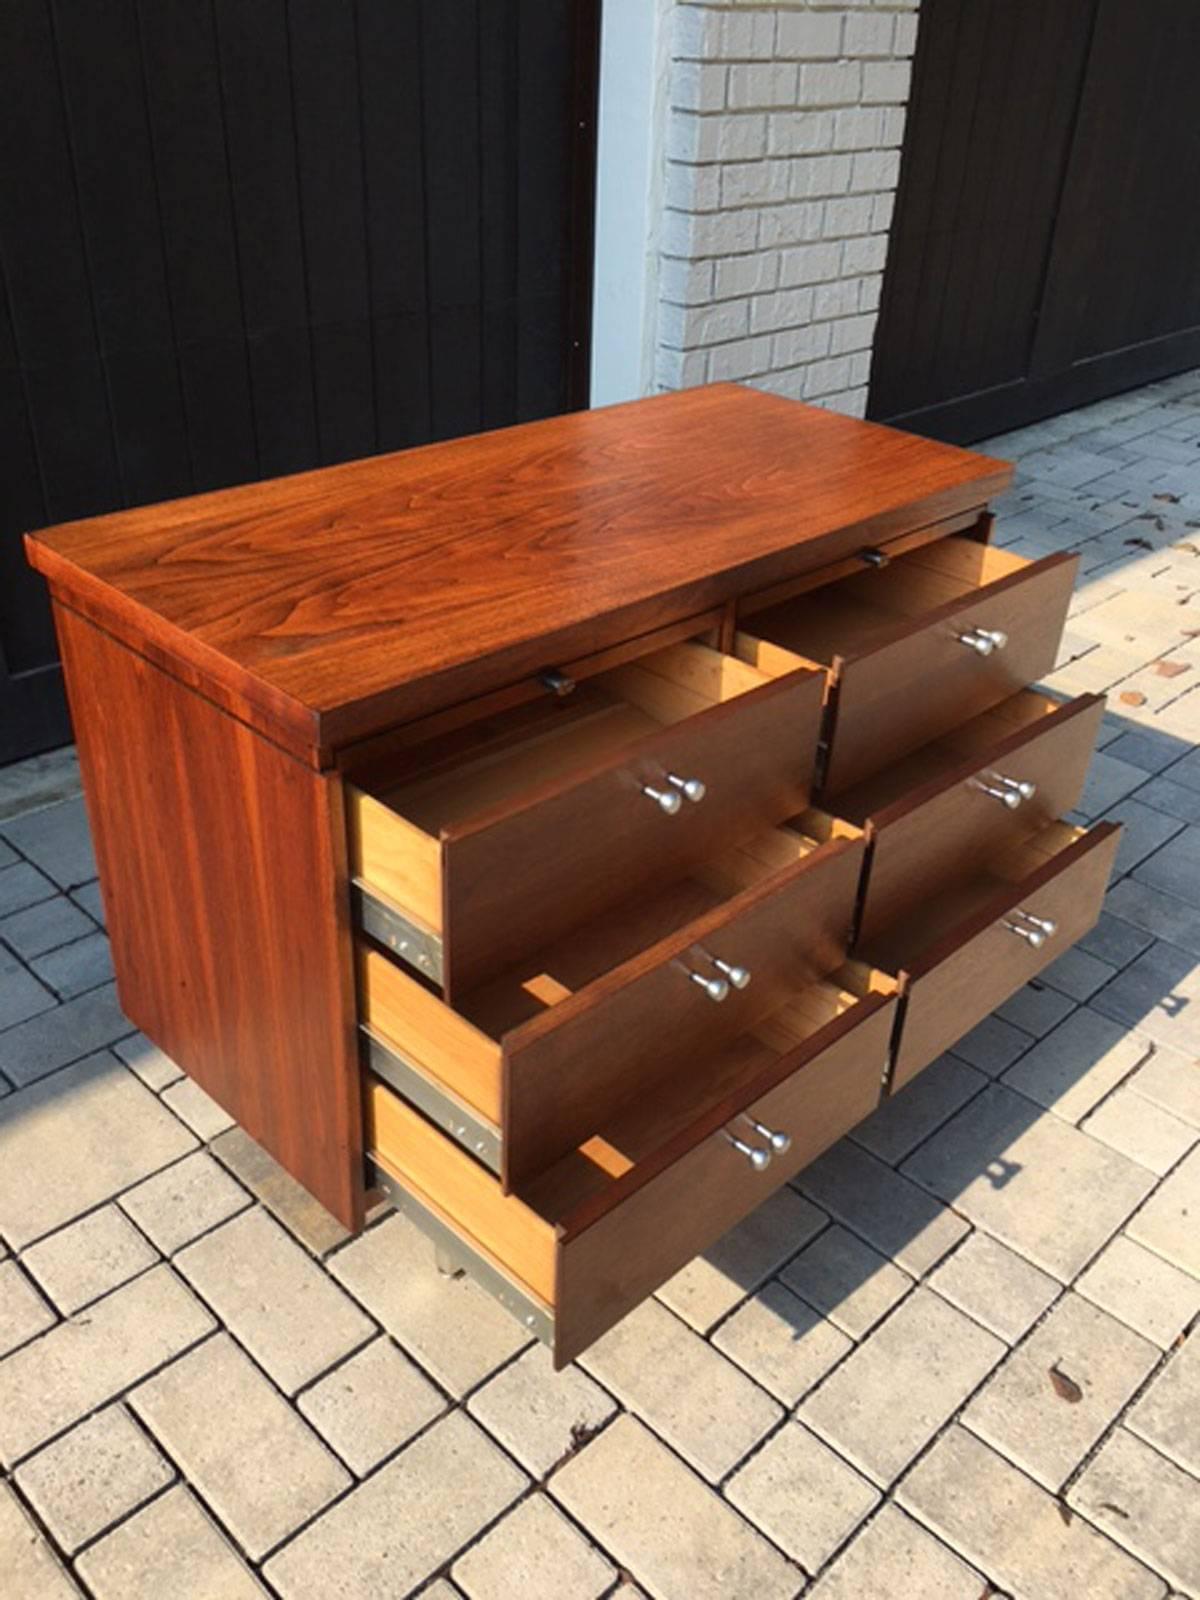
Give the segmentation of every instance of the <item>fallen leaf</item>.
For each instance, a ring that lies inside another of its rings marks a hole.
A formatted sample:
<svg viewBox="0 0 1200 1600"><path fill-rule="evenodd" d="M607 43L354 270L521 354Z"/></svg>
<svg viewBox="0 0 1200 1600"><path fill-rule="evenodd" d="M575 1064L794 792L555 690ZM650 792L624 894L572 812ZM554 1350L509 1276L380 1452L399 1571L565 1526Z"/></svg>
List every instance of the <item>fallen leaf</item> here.
<svg viewBox="0 0 1200 1600"><path fill-rule="evenodd" d="M1143 693L1136 691L1125 691L1120 694L1119 698L1122 703L1134 707L1146 704L1146 697Z"/></svg>
<svg viewBox="0 0 1200 1600"><path fill-rule="evenodd" d="M1059 1397L1070 1403L1079 1403L1083 1398L1083 1392L1080 1386L1054 1363L1048 1370L1052 1386Z"/></svg>
<svg viewBox="0 0 1200 1600"><path fill-rule="evenodd" d="M1156 663L1154 669L1157 674L1169 678L1173 678L1189 670L1189 664L1175 662L1165 658Z"/></svg>
<svg viewBox="0 0 1200 1600"><path fill-rule="evenodd" d="M1129 1513L1122 1508L1111 1502L1104 1502L1100 1504L1100 1509L1106 1510L1125 1520L1129 1520Z"/></svg>
<svg viewBox="0 0 1200 1600"><path fill-rule="evenodd" d="M1151 497L1157 501L1173 504L1180 504L1180 496L1167 492L1158 492Z"/></svg>

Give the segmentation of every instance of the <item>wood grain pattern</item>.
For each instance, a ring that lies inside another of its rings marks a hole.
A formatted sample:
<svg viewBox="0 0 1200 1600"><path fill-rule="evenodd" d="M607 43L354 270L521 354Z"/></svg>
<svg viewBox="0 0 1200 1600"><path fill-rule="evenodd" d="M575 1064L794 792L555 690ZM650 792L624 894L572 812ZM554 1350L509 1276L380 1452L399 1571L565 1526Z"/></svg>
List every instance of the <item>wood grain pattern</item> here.
<svg viewBox="0 0 1200 1600"><path fill-rule="evenodd" d="M55 611L122 1007L129 1017L350 1229L362 1225L362 1131L340 779L314 773L59 604Z"/></svg>
<svg viewBox="0 0 1200 1600"><path fill-rule="evenodd" d="M44 530L27 541L30 560L78 607L280 743L325 763L338 746L662 624L983 504L1009 484L1010 468L986 458L732 385L718 385L537 423Z"/></svg>

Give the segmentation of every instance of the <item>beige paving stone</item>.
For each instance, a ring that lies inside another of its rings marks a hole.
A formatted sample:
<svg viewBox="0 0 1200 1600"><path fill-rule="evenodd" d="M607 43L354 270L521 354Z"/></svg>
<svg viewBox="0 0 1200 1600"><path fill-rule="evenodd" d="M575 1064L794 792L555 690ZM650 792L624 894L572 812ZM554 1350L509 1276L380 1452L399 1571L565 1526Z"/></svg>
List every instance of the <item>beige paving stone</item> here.
<svg viewBox="0 0 1200 1600"><path fill-rule="evenodd" d="M1166 1585L1078 1516L1065 1516L1057 1500L967 1431L955 1426L939 1439L898 1488L898 1500L963 1557L1023 1600L1161 1600Z"/></svg>
<svg viewBox="0 0 1200 1600"><path fill-rule="evenodd" d="M500 1371L468 1400L468 1409L534 1477L541 1478L597 1430L615 1413L615 1403L577 1364L555 1373L549 1349L538 1343Z"/></svg>
<svg viewBox="0 0 1200 1600"><path fill-rule="evenodd" d="M1122 1087L1101 1104L1083 1123L1084 1131L1156 1174L1165 1175L1200 1138L1200 1131L1128 1087Z"/></svg>
<svg viewBox="0 0 1200 1600"><path fill-rule="evenodd" d="M63 1314L69 1315L110 1290L126 1282L159 1260L158 1254L114 1206L107 1205L30 1247L23 1255L23 1262Z"/></svg>
<svg viewBox="0 0 1200 1600"><path fill-rule="evenodd" d="M335 1497L353 1480L226 1334L222 1332L133 1391L129 1403L251 1558L259 1558Z"/></svg>
<svg viewBox="0 0 1200 1600"><path fill-rule="evenodd" d="M946 1054L939 1058L882 1105L852 1132L851 1137L878 1158L893 1165L898 1163L984 1086L985 1075L952 1055Z"/></svg>
<svg viewBox="0 0 1200 1600"><path fill-rule="evenodd" d="M597 1600L618 1577L615 1569L542 1494L523 1501L456 1562L452 1570L455 1581L470 1600L511 1600L514 1595L529 1600Z"/></svg>
<svg viewBox="0 0 1200 1600"><path fill-rule="evenodd" d="M266 1594L259 1582L188 1491L177 1486L107 1535L79 1558L78 1568L98 1600L171 1600L256 1600Z"/></svg>
<svg viewBox="0 0 1200 1600"><path fill-rule="evenodd" d="M178 1253L176 1265L251 1354L287 1393L293 1393L372 1336L372 1322L270 1216L257 1206L238 1215Z"/></svg>
<svg viewBox="0 0 1200 1600"><path fill-rule="evenodd" d="M1004 1344L929 1290L920 1286L801 1406L799 1416L877 1483L889 1485L1006 1353Z"/></svg>
<svg viewBox="0 0 1200 1600"><path fill-rule="evenodd" d="M166 1265L152 1270L96 1303L85 1315L62 1323L0 1363L0 1461L8 1466L196 1342L214 1326L211 1316Z"/></svg>
<svg viewBox="0 0 1200 1600"><path fill-rule="evenodd" d="M183 1071L165 1053L143 1034L138 1033L114 1046L115 1053L120 1057L149 1089L157 1093L184 1076Z"/></svg>
<svg viewBox="0 0 1200 1600"><path fill-rule="evenodd" d="M713 1336L713 1343L789 1408L808 1392L853 1346L853 1341L828 1319L794 1295L783 1283L771 1282L743 1305Z"/></svg>
<svg viewBox="0 0 1200 1600"><path fill-rule="evenodd" d="M715 1349L654 1300L645 1301L579 1358L583 1367L711 1481L718 1481L775 1425L782 1415L780 1406Z"/></svg>
<svg viewBox="0 0 1200 1600"><path fill-rule="evenodd" d="M790 1421L730 1479L725 1488L726 1497L755 1525L809 1572L815 1572L863 1519L879 1499L878 1491L804 1426Z"/></svg>
<svg viewBox="0 0 1200 1600"><path fill-rule="evenodd" d="M121 1195L118 1204L165 1255L170 1256L197 1237L251 1204L248 1195L205 1150L199 1150Z"/></svg>
<svg viewBox="0 0 1200 1600"><path fill-rule="evenodd" d="M1129 1428L1194 1477L1200 1477L1200 1336L1194 1331L1173 1355L1124 1420Z"/></svg>
<svg viewBox="0 0 1200 1600"><path fill-rule="evenodd" d="M450 1413L301 1533L265 1565L265 1576L286 1600L347 1600L348 1596L405 1596L419 1581L441 1567L521 1494L528 1481L461 1411Z"/></svg>
<svg viewBox="0 0 1200 1600"><path fill-rule="evenodd" d="M1129 1084L1132 1089L1194 1127L1200 1128L1200 1058L1181 1053L1163 1045L1157 1045L1153 1056L1138 1071Z"/></svg>
<svg viewBox="0 0 1200 1600"><path fill-rule="evenodd" d="M1042 1039L1004 1074L1003 1082L1069 1122L1076 1123L1149 1055L1152 1047L1150 1041L1090 1009L1082 1006Z"/></svg>
<svg viewBox="0 0 1200 1600"><path fill-rule="evenodd" d="M908 1275L846 1230L834 1224L783 1270L781 1277L784 1284L853 1338L861 1338L913 1285Z"/></svg>
<svg viewBox="0 0 1200 1600"><path fill-rule="evenodd" d="M905 1162L904 1170L981 1227L1060 1280L1069 1282L1123 1223L1155 1182L1149 1173L1054 1116L1037 1114L1028 1100L999 1085L991 1085Z"/></svg>
<svg viewBox="0 0 1200 1600"><path fill-rule="evenodd" d="M446 1404L436 1389L390 1340L379 1337L301 1395L297 1404L307 1420L357 1475L362 1476L442 1412Z"/></svg>
<svg viewBox="0 0 1200 1600"><path fill-rule="evenodd" d="M121 1064L107 1052L92 1056L53 1076L7 1096L0 1105L0 1230L17 1250L173 1161L194 1147L195 1140ZM53 1181L30 1182L31 1173L53 1174Z"/></svg>
<svg viewBox="0 0 1200 1600"><path fill-rule="evenodd" d="M1200 1282L1129 1238L1119 1234L1076 1283L1077 1292L1162 1348L1171 1344L1200 1311Z"/></svg>
<svg viewBox="0 0 1200 1600"><path fill-rule="evenodd" d="M313 1254L322 1256L349 1238L349 1233L303 1186L241 1128L234 1125L213 1141L212 1150L221 1163Z"/></svg>
<svg viewBox="0 0 1200 1600"><path fill-rule="evenodd" d="M624 1414L549 1480L550 1493L658 1600L730 1600L734 1596L753 1596L755 1600L792 1600L804 1583L800 1572L636 1419Z"/></svg>
<svg viewBox="0 0 1200 1600"><path fill-rule="evenodd" d="M53 1325L56 1319L52 1309L14 1261L0 1262L0 1359Z"/></svg>
<svg viewBox="0 0 1200 1600"><path fill-rule="evenodd" d="M418 1600L461 1600L462 1591L444 1579L436 1579L434 1583L422 1589L419 1594Z"/></svg>
<svg viewBox="0 0 1200 1600"><path fill-rule="evenodd" d="M812 1600L983 1600L986 1591L981 1577L917 1523L893 1505L888 1503L853 1540L809 1593Z"/></svg>
<svg viewBox="0 0 1200 1600"><path fill-rule="evenodd" d="M15 1600L79 1600L80 1592L64 1571L51 1548L32 1522L7 1483L0 1479L0 1571Z"/></svg>
<svg viewBox="0 0 1200 1600"><path fill-rule="evenodd" d="M785 1185L702 1255L692 1261L657 1291L660 1299L699 1332L705 1333L820 1231L827 1219L826 1215Z"/></svg>
<svg viewBox="0 0 1200 1600"><path fill-rule="evenodd" d="M1155 1366L1161 1352L1147 1340L1071 1291L1066 1294L1042 1323L1011 1356L964 1410L963 1423L1049 1490L1057 1492ZM1079 1399L1063 1397L1054 1381L1055 1374L1077 1387Z"/></svg>
<svg viewBox="0 0 1200 1600"><path fill-rule="evenodd" d="M448 1278L437 1273L431 1244L409 1221L394 1215L360 1236L330 1259L328 1269L374 1315L412 1356L453 1394L460 1397L529 1342L529 1335L509 1313L467 1278Z"/></svg>
<svg viewBox="0 0 1200 1600"><path fill-rule="evenodd" d="M60 1546L70 1553L139 1506L173 1479L173 1470L120 1405L110 1406L92 1416L27 1460L15 1473L16 1481Z"/></svg>
<svg viewBox="0 0 1200 1600"><path fill-rule="evenodd" d="M1200 1483L1124 1429L1119 1427L1092 1460L1068 1495L1069 1502L1126 1549L1168 1578L1173 1587L1193 1595L1200 1592Z"/></svg>
<svg viewBox="0 0 1200 1600"><path fill-rule="evenodd" d="M922 1190L845 1138L799 1175L798 1183L815 1202L911 1274L918 1276L931 1269L969 1229L965 1222Z"/></svg>
<svg viewBox="0 0 1200 1600"><path fill-rule="evenodd" d="M1196 1277L1200 1277L1200 1147L1190 1153L1176 1170L1169 1176L1130 1222L1126 1230L1129 1236Z"/></svg>
<svg viewBox="0 0 1200 1600"><path fill-rule="evenodd" d="M1060 1292L1060 1284L984 1232L976 1231L932 1275L928 1284L943 1297L1009 1343L1014 1343L1028 1330Z"/></svg>
<svg viewBox="0 0 1200 1600"><path fill-rule="evenodd" d="M162 1100L203 1141L211 1140L233 1124L234 1119L210 1096L186 1075L162 1091Z"/></svg>

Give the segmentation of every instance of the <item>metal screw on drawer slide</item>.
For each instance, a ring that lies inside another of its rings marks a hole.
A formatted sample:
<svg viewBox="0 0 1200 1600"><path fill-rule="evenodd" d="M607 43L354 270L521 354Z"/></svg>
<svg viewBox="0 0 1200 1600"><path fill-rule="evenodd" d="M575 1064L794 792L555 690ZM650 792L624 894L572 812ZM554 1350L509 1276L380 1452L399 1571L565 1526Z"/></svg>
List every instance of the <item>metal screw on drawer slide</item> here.
<svg viewBox="0 0 1200 1600"><path fill-rule="evenodd" d="M858 553L858 558L866 564L878 569L889 565L891 561L891 556L883 550L873 547L862 548Z"/></svg>
<svg viewBox="0 0 1200 1600"><path fill-rule="evenodd" d="M791 1146L791 1136L785 1132L773 1130L753 1118L749 1113L743 1112L741 1117L759 1136L766 1140L772 1151L777 1154L787 1153Z"/></svg>
<svg viewBox="0 0 1200 1600"><path fill-rule="evenodd" d="M641 792L655 802L666 815L673 816L679 813L682 805L682 800L679 793L675 790L665 790L657 788L650 784L641 785Z"/></svg>
<svg viewBox="0 0 1200 1600"><path fill-rule="evenodd" d="M689 801L693 803L700 803L704 798L707 792L705 782L697 778L685 778L669 772L666 776L666 781L672 785Z"/></svg>
<svg viewBox="0 0 1200 1600"><path fill-rule="evenodd" d="M771 1159L771 1152L751 1146L728 1129L722 1129L723 1135L736 1151L745 1156L756 1171L763 1171L769 1166Z"/></svg>
<svg viewBox="0 0 1200 1600"><path fill-rule="evenodd" d="M1008 809L1013 810L1017 809L1022 802L1022 795L1014 788L1003 788L988 783L979 778L974 777L967 781L969 786L992 798L997 800Z"/></svg>
<svg viewBox="0 0 1200 1600"><path fill-rule="evenodd" d="M572 693L576 687L576 681L567 674L556 668L547 668L537 674L537 681L549 692L560 698L564 698Z"/></svg>

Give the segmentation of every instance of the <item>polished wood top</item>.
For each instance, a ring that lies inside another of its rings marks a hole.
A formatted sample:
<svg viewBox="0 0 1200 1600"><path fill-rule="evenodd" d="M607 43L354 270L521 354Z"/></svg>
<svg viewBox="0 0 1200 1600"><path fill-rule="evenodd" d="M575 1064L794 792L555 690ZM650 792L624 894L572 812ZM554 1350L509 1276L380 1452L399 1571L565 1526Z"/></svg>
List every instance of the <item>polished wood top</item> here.
<svg viewBox="0 0 1200 1600"><path fill-rule="evenodd" d="M872 543L986 503L1010 482L1006 463L734 385L714 385L66 524L27 536L29 561L50 579L57 596L306 760L327 761L336 748L400 722L720 603L734 594L812 569Z"/></svg>

